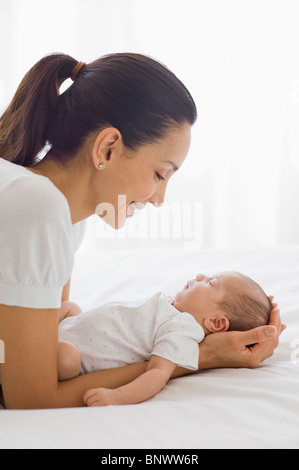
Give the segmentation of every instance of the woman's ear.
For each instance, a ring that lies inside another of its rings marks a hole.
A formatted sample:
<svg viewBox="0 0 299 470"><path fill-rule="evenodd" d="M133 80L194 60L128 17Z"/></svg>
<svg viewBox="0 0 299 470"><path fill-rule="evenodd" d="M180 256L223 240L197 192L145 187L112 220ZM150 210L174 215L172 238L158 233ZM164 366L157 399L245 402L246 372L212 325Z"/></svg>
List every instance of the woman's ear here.
<svg viewBox="0 0 299 470"><path fill-rule="evenodd" d="M95 168L99 169L104 169L106 164L111 160L112 155L115 150L117 145L122 142L121 133L115 128L106 128L99 133L96 138L93 145L92 150L92 157Z"/></svg>
<svg viewBox="0 0 299 470"><path fill-rule="evenodd" d="M228 330L229 328L229 322L228 318L224 315L221 315L217 316L209 317L204 320L204 327L212 333L220 332L224 332Z"/></svg>

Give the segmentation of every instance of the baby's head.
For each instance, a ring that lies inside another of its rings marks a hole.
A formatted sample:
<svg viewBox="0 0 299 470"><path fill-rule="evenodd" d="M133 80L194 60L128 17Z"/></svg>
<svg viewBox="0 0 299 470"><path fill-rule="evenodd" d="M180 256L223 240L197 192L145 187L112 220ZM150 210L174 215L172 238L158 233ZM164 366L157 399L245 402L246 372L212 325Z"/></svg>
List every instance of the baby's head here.
<svg viewBox="0 0 299 470"><path fill-rule="evenodd" d="M268 324L269 315L273 307L270 300L260 286L254 281L248 277L236 272L223 272L214 276L197 275L195 279L188 281L184 289L176 294L173 304L178 310L191 313L204 329L206 334L222 331L234 330L243 331Z"/></svg>

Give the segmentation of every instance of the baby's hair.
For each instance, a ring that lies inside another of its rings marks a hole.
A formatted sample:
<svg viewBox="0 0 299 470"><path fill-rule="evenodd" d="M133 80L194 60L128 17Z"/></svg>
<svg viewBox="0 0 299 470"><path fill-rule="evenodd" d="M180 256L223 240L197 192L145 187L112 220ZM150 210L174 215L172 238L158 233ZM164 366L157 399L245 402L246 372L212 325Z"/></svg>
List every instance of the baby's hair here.
<svg viewBox="0 0 299 470"><path fill-rule="evenodd" d="M222 300L218 304L219 308L227 315L230 323L229 331L245 331L268 324L269 316L273 308L273 306L269 298L260 286L248 276L238 273L238 274L247 284L249 287L240 292L230 287L229 291Z"/></svg>

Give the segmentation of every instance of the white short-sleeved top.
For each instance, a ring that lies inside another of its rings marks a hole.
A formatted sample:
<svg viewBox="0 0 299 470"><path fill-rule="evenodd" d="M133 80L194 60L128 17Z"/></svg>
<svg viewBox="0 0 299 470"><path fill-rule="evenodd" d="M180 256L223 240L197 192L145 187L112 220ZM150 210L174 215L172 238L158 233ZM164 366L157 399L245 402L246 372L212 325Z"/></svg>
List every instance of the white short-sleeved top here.
<svg viewBox="0 0 299 470"><path fill-rule="evenodd" d="M84 226L80 224L72 225L68 203L65 197L48 178L35 174L23 167L12 163L0 158L0 304L32 308L59 308L61 304L62 289L70 277L73 265L74 251L82 237L82 230Z"/></svg>
<svg viewBox="0 0 299 470"><path fill-rule="evenodd" d="M81 354L81 372L86 373L149 360L152 354L167 359L176 364L191 370L197 370L199 352L198 343L204 339L204 331L191 314L178 311L171 303L171 298L162 293L158 293L149 298L132 302L110 302L102 306L85 312L75 317L68 317L59 323L59 339L71 342L78 348Z"/></svg>

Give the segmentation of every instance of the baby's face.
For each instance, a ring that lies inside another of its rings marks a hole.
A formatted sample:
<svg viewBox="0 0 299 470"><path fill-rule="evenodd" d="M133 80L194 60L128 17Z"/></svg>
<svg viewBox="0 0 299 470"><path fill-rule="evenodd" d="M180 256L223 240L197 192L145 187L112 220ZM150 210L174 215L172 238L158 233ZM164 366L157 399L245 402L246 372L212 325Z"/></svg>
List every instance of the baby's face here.
<svg viewBox="0 0 299 470"><path fill-rule="evenodd" d="M216 315L219 311L218 303L222 300L228 288L234 288L235 290L244 288L244 282L238 274L234 272L226 272L211 276L207 276L202 274L198 274L195 279L189 280L183 289L177 293L173 304L179 311L191 313L200 324L205 319L206 315Z"/></svg>

